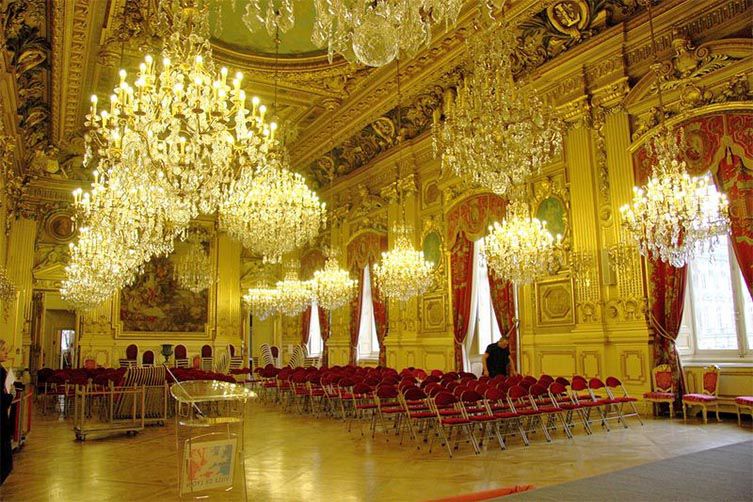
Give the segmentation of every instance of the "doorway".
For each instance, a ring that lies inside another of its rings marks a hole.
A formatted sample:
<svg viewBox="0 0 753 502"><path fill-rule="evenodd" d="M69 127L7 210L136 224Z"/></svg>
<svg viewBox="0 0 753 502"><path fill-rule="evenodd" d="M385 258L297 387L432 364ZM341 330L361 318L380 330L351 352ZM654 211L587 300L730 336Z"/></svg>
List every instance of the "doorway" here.
<svg viewBox="0 0 753 502"><path fill-rule="evenodd" d="M69 329L59 330L60 350L59 368L64 369L73 367L73 362L76 360L75 355L75 330Z"/></svg>

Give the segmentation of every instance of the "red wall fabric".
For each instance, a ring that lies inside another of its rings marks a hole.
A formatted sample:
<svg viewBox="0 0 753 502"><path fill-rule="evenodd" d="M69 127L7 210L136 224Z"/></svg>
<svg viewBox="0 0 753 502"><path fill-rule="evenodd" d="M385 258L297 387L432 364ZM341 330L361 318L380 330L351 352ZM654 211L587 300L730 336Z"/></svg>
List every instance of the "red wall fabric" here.
<svg viewBox="0 0 753 502"><path fill-rule="evenodd" d="M676 348L675 341L678 335L683 315L686 286L687 266L680 268L675 268L667 263L656 260L649 260L651 268L650 324L654 332L654 365L668 364L672 367L675 386L678 391L678 398L676 405L681 407L680 400L685 390L685 385L681 362Z"/></svg>
<svg viewBox="0 0 753 502"><path fill-rule="evenodd" d="M309 342L310 334L310 325L312 309L310 304L306 309L301 316L301 344L307 347Z"/></svg>
<svg viewBox="0 0 753 502"><path fill-rule="evenodd" d="M467 239L463 232L457 236L451 252L451 279L453 312L454 358L456 371L464 371L463 346L468 330L470 319L470 314L472 290L473 250L473 242Z"/></svg>
<svg viewBox="0 0 753 502"><path fill-rule="evenodd" d="M715 180L719 189L727 195L729 201L731 225L732 243L736 257L749 292L753 299L753 170L745 168L742 158L732 153L731 149L727 148L725 157L720 161Z"/></svg>
<svg viewBox="0 0 753 502"><path fill-rule="evenodd" d="M516 367L517 355L518 337L517 328L511 330L514 326L516 314L514 296L514 284L510 281L505 281L497 277L493 270L489 268L489 280L491 297L493 306L499 329L503 336L510 330L509 340L509 348L512 364L510 369L512 373L518 373L518 368Z"/></svg>
<svg viewBox="0 0 753 502"><path fill-rule="evenodd" d="M355 365L357 361L358 335L359 336L361 317L361 311L363 299L364 269L360 269L358 272L358 293L355 298L351 301L350 346L350 364Z"/></svg>
<svg viewBox="0 0 753 502"><path fill-rule="evenodd" d="M328 353L327 342L330 335L329 312L320 306L318 308L318 312L322 342L321 367L328 367Z"/></svg>

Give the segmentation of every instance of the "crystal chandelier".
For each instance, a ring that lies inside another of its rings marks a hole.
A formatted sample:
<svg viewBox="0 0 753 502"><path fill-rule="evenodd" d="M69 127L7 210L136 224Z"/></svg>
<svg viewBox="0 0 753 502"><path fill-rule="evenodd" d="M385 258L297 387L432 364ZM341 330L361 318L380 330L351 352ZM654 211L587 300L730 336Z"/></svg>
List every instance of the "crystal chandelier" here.
<svg viewBox="0 0 753 502"><path fill-rule="evenodd" d="M261 287L249 288L243 298L244 302L248 305L251 311L252 315L260 320L264 320L276 312L280 303L280 292L277 288Z"/></svg>
<svg viewBox="0 0 753 502"><path fill-rule="evenodd" d="M356 290L357 282L351 278L348 271L340 267L335 253L331 251L323 269L315 271L313 281L318 305L327 310L331 311L341 307L349 302L354 297Z"/></svg>
<svg viewBox="0 0 753 502"><path fill-rule="evenodd" d="M685 160L679 160L681 153L677 138L671 131L663 130L651 139L650 148L656 159L653 176L649 179L645 187L634 187L633 203L621 207L622 224L638 246L641 255L666 262L675 267L683 266L705 248L712 248L729 230L728 201L726 195L719 192L706 176L689 176Z"/></svg>
<svg viewBox="0 0 753 502"><path fill-rule="evenodd" d="M385 297L396 299L403 302L426 292L432 284L432 263L427 261L422 250L417 250L410 242L409 237L412 233L412 228L404 224L394 226L395 242L393 248L387 252L383 252L381 263L374 265L374 280L379 290Z"/></svg>
<svg viewBox="0 0 753 502"><path fill-rule="evenodd" d="M296 271L291 268L287 273L284 279L276 283L276 288L279 292L279 296L277 306L277 310L287 316L296 316L305 310L313 302L315 293L313 285L311 281L302 281L298 279Z"/></svg>
<svg viewBox="0 0 753 502"><path fill-rule="evenodd" d="M295 25L294 0L245 0L245 8L241 16L241 21L250 32L254 33L264 27L270 36L275 36L278 30L283 33L287 32ZM215 27L212 32L219 33L222 29L222 18L229 13L222 11L225 3L214 0L201 0L202 4L207 5L211 13L215 15ZM242 4L241 0L231 0L232 11L231 15L238 16L238 7Z"/></svg>
<svg viewBox="0 0 753 502"><path fill-rule="evenodd" d="M410 58L423 46L428 46L431 41L431 30L434 25L444 23L447 29L456 22L464 0L314 0L315 13L314 26L311 39L315 46L327 47L330 64L336 52L351 62L357 62L370 66L382 66L388 64L400 54ZM246 4L244 13L241 18L247 29L253 33L264 27L270 36L274 36L278 27L281 32L288 32L295 23L294 0L252 0ZM220 3L213 0L201 0L215 12L219 23L222 10ZM237 0L233 6L236 11L239 4ZM493 3L487 0L481 4Z"/></svg>
<svg viewBox="0 0 753 502"><path fill-rule="evenodd" d="M320 228L326 224L326 205L320 202L318 196L307 187L305 180L300 174L292 172L289 165L289 157L282 147L271 152L268 163L243 170L238 180L232 182L226 198L221 203L219 220L220 226L252 252L262 256L264 263L278 263L284 254L313 240ZM273 112L277 113L277 101L278 63L281 25L275 17L274 22L275 53L274 98Z"/></svg>
<svg viewBox="0 0 753 502"><path fill-rule="evenodd" d="M383 66L395 59L399 53L411 58L421 47L430 45L432 25L444 22L447 28L456 22L464 0L315 0L316 14L312 42L318 46L327 46L328 54L331 63L334 53L339 53L350 61L354 60L369 66Z"/></svg>
<svg viewBox="0 0 753 502"><path fill-rule="evenodd" d="M521 201L514 201L508 207L506 216L500 224L496 222L489 227L489 233L485 239L485 247L487 262L489 266L500 278L509 280L516 284L523 284L532 282L538 277L545 275L556 265L556 251L561 239L560 234L555 237L546 229L546 225L536 218L529 215L528 205Z"/></svg>
<svg viewBox="0 0 753 502"><path fill-rule="evenodd" d="M687 166L682 157L682 148L684 144L683 130L673 133L663 122L658 131L650 140L648 148L656 162L652 176L644 188L634 187L633 202L620 208L623 226L637 244L641 255L666 262L675 267L681 267L705 248L713 248L721 236L728 233L730 225L727 196L719 192L706 176L691 177L687 172ZM652 68L658 72L657 49L653 24L652 2L647 1L650 33L655 62ZM664 118L664 109L661 82L657 82L657 94L659 102L659 112L662 122Z"/></svg>
<svg viewBox="0 0 753 502"><path fill-rule="evenodd" d="M398 205L401 209L400 216L400 222L393 227L394 239L394 247L387 252L383 252L381 263L374 266L374 280L381 293L388 298L393 298L404 302L427 291L432 282L432 273L433 263L426 261L423 250L417 250L410 240L413 233L413 228L405 223L405 207L402 200L402 191L400 187L400 168L402 161L402 141L398 135L398 151L397 174L395 189L398 196ZM397 106L397 131L401 131L401 111L400 62L398 58L396 66Z"/></svg>
<svg viewBox="0 0 753 502"><path fill-rule="evenodd" d="M210 287L214 281L212 267L210 259L208 255L204 250L202 235L200 232L192 232L187 239L187 246L185 246L185 253L176 255L174 259L174 277L181 288L189 290L194 293L198 293Z"/></svg>
<svg viewBox="0 0 753 502"><path fill-rule="evenodd" d="M132 86L127 82L125 69L120 71L120 81L104 110L98 110L98 99L93 95L91 110L87 116L86 157L87 162L96 157L100 173L116 169L149 173L151 184L164 188L172 205L168 217L179 225L185 225L201 213L211 213L217 210L230 183L237 178L243 168L265 163L270 149L275 143L276 125L265 121L266 108L255 97L251 102L251 110L246 107L246 93L241 87L243 76L240 72L229 80L227 68L215 68L208 38L208 19L205 10L196 8L191 1L172 12L171 32L165 43L161 67L147 55Z"/></svg>
<svg viewBox="0 0 753 502"><path fill-rule="evenodd" d="M219 219L220 227L254 253L262 256L265 263L278 263L283 255L313 240L326 222L326 207L316 194L307 187L305 180L300 174L292 172L277 161L273 161L268 164L243 173L238 181L232 184L226 199L222 204Z"/></svg>
<svg viewBox="0 0 753 502"><path fill-rule="evenodd" d="M112 168L104 175L95 170L91 191L86 193L79 189L74 191L74 217L79 229L77 242L71 244L70 258L61 290L62 296L74 305L87 310L106 300L122 287L131 283L137 275L143 271L144 265L152 256L170 253L173 248L174 237L181 234L180 228L173 226L165 216L169 208L169 197L160 186L150 185L147 173L140 171L126 173L123 169ZM143 201L155 201L149 205Z"/></svg>
<svg viewBox="0 0 753 502"><path fill-rule="evenodd" d="M504 24L487 29L473 37L468 46L470 74L458 89L454 102L448 103L444 122L435 124L433 139L435 154L440 155L443 170L449 170L470 183L485 188L504 196L511 187L525 181L562 151L562 122L554 116L553 109L544 103L534 90L514 80L512 71L513 53L516 42L514 30Z"/></svg>

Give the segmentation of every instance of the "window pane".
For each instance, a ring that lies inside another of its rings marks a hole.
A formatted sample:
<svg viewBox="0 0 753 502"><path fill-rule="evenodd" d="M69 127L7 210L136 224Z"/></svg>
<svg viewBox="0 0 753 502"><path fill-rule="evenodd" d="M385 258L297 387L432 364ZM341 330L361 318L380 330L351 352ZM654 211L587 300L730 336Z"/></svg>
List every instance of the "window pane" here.
<svg viewBox="0 0 753 502"><path fill-rule="evenodd" d="M311 309L311 316L309 326L309 337L308 350L309 356L317 356L321 354L322 348L322 339L319 320L319 312L317 303L313 301Z"/></svg>
<svg viewBox="0 0 753 502"><path fill-rule="evenodd" d="M360 324L359 331L358 356L362 358L370 357L376 352L378 352L378 341L376 341L376 329L374 317L371 283L370 272L367 264L364 271L364 275Z"/></svg>
<svg viewBox="0 0 753 502"><path fill-rule="evenodd" d="M685 296L683 315L677 339L676 340L676 347L681 354L687 354L691 352L690 341L690 336L692 332L692 323L693 317L691 301L690 302L691 294L688 290Z"/></svg>
<svg viewBox="0 0 753 502"><path fill-rule="evenodd" d="M698 350L737 350L737 339L730 263L729 248L723 240L710 252L705 252L694 259L690 266L694 310L696 342Z"/></svg>
<svg viewBox="0 0 753 502"><path fill-rule="evenodd" d="M744 302L743 306L747 343L747 348L749 351L753 350L753 300L751 297L750 292L746 284L741 271L740 276L741 295Z"/></svg>

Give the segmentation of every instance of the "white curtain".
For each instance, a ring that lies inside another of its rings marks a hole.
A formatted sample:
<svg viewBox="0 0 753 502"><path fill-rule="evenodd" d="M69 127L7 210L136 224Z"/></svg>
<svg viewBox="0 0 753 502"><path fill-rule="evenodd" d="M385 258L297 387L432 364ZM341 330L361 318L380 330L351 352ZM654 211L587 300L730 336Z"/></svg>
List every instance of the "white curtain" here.
<svg viewBox="0 0 753 502"><path fill-rule="evenodd" d="M463 350L464 371L472 371L470 355L475 341L475 330L477 322L478 302L478 272L482 246L480 241L475 241L473 245L473 263L471 275L472 290L471 291L471 303L469 315L468 331L466 334Z"/></svg>

